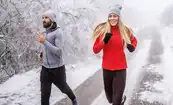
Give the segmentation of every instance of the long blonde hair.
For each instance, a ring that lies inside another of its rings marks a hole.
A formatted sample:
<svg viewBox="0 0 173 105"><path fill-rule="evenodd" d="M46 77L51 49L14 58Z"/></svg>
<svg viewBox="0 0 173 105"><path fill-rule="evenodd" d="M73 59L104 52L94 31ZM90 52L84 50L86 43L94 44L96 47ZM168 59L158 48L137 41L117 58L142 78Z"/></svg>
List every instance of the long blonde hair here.
<svg viewBox="0 0 173 105"><path fill-rule="evenodd" d="M92 37L94 40L98 37L100 36L102 40L103 40L106 34L106 33L110 33L111 29L111 27L109 21L101 23L94 29ZM132 29L131 29L124 25L122 21L120 20L118 23L118 27L120 31L120 33L122 37L123 40L125 41L124 46L125 48L126 46L127 42L129 45L131 43L130 39L130 35L133 33Z"/></svg>

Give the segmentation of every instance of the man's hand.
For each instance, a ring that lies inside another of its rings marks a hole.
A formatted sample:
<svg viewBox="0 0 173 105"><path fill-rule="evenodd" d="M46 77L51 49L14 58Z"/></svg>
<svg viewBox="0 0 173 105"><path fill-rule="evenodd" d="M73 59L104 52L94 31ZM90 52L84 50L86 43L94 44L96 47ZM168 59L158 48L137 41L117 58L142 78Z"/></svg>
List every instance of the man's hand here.
<svg viewBox="0 0 173 105"><path fill-rule="evenodd" d="M46 39L46 37L39 32L37 32L37 39L40 43L44 43Z"/></svg>

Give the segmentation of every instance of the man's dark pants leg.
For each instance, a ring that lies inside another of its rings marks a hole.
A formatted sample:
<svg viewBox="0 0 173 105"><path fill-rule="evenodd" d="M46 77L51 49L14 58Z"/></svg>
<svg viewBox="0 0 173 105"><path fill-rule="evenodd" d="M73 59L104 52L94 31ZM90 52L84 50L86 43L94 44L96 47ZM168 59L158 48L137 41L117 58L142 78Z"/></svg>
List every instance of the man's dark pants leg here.
<svg viewBox="0 0 173 105"><path fill-rule="evenodd" d="M52 83L58 87L61 91L62 92L68 96L71 100L74 100L76 98L74 94L70 88L66 81L66 77L65 66L63 66L56 68L50 69L46 68L43 66L42 65L42 69L40 77L41 85L41 105L49 105L49 102L51 90L51 85Z"/></svg>

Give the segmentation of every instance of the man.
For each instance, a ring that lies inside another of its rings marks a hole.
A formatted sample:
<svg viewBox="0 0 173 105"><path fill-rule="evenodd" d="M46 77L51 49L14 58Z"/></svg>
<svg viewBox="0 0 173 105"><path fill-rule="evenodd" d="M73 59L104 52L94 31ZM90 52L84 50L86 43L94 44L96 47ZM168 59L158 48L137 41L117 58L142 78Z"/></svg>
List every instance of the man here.
<svg viewBox="0 0 173 105"><path fill-rule="evenodd" d="M51 92L51 87L52 83L54 84L64 93L72 100L72 104L74 105L78 105L76 97L70 88L66 81L65 65L63 59L62 47L63 43L63 36L62 31L58 25L57 27L56 17L55 13L52 11L50 10L44 13L42 18L43 20L43 27L47 30L43 33L38 32L37 34L37 38L39 42L43 45L43 53L42 58L43 56L43 62L40 79L41 83L41 105L49 105L50 94Z"/></svg>

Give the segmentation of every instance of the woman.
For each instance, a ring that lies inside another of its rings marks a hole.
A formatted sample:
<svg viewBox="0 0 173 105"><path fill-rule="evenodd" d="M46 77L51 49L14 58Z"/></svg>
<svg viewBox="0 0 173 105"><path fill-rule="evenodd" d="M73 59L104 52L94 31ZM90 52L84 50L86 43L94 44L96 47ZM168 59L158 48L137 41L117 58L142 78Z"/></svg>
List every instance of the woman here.
<svg viewBox="0 0 173 105"><path fill-rule="evenodd" d="M126 81L126 70L127 66L126 59L124 51L125 47L126 48L131 52L133 52L135 50L137 43L137 41L135 37L133 36L132 31L132 30L123 24L120 18L120 14L122 7L119 5L117 5L112 8L111 8L109 12L108 21L100 24L95 28L93 33L93 37L95 40L95 42L93 48L94 53L96 54L103 50L102 65L103 71L104 87L107 99L108 99L109 103L111 103L114 105L123 105L122 98L124 92Z"/></svg>

